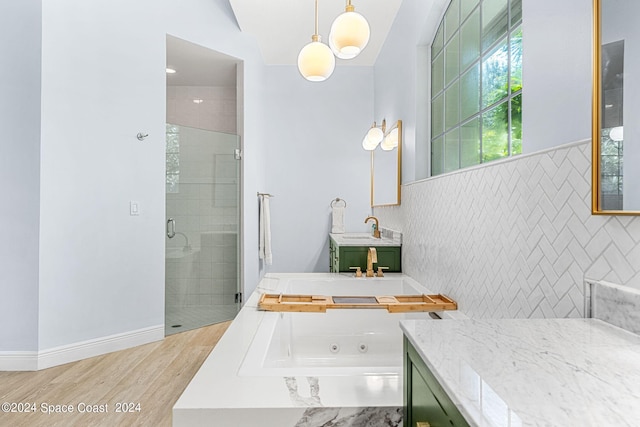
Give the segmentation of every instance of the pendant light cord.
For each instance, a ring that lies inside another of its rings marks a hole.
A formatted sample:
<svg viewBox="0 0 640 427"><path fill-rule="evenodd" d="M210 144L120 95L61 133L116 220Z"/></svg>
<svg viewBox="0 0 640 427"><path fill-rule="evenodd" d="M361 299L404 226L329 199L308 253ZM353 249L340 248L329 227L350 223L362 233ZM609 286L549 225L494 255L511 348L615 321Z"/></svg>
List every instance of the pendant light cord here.
<svg viewBox="0 0 640 427"><path fill-rule="evenodd" d="M319 28L318 21L318 0L315 0L315 35L319 35L318 32L318 26Z"/></svg>

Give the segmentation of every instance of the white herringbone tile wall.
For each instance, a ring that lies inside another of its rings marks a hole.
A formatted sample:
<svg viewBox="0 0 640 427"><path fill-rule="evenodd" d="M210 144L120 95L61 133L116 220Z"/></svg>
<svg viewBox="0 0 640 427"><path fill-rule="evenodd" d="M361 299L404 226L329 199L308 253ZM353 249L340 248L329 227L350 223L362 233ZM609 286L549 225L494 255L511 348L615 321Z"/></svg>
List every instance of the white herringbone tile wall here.
<svg viewBox="0 0 640 427"><path fill-rule="evenodd" d="M402 186L402 206L376 208L374 212L383 227L403 231L403 271L434 291L446 294L458 301L460 309L471 317L518 318L584 317L584 279L604 280L640 289L640 217L591 216L591 143L581 142L433 178Z"/></svg>

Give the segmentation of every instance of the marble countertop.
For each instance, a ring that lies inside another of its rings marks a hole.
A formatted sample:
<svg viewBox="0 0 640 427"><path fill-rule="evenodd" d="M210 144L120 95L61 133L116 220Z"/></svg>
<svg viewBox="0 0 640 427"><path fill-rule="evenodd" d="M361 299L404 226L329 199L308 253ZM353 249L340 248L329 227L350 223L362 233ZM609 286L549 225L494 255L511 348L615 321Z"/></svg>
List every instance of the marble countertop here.
<svg viewBox="0 0 640 427"><path fill-rule="evenodd" d="M434 322L415 320L401 321L402 329L447 393L471 425L482 426L635 426L640 425L640 336L596 319L497 319L493 320L445 320Z"/></svg>
<svg viewBox="0 0 640 427"><path fill-rule="evenodd" d="M393 234L393 238L375 238L367 233L344 233L340 234L336 233L330 233L330 238L334 240L339 246L374 246L378 247L383 246L401 246L401 238L399 234Z"/></svg>

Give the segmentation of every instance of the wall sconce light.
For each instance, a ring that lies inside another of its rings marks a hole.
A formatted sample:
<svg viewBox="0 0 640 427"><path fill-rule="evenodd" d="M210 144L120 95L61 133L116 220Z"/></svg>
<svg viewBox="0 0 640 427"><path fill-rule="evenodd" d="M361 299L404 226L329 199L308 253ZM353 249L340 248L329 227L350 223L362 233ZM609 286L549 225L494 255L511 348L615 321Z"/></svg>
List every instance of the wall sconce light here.
<svg viewBox="0 0 640 427"><path fill-rule="evenodd" d="M375 121L369 130L368 130L363 139L362 145L365 150L370 151L374 150L383 140L385 135L386 125L386 121L384 118L381 126L377 126Z"/></svg>
<svg viewBox="0 0 640 427"><path fill-rule="evenodd" d="M333 73L335 66L335 58L332 51L328 46L321 42L321 37L318 33L318 0L315 0L315 31L312 37L312 42L303 47L298 56L298 69L305 79L315 82L324 81Z"/></svg>
<svg viewBox="0 0 640 427"><path fill-rule="evenodd" d="M397 125L385 135L384 139L381 143L380 146L383 150L388 151L392 150L398 146L398 130Z"/></svg>
<svg viewBox="0 0 640 427"><path fill-rule="evenodd" d="M397 124L387 132L386 125L386 119L384 119L379 127L375 121L371 127L366 133L362 143L363 148L368 151L372 151L376 149L379 144L383 151L388 151L392 150L398 146L399 136Z"/></svg>

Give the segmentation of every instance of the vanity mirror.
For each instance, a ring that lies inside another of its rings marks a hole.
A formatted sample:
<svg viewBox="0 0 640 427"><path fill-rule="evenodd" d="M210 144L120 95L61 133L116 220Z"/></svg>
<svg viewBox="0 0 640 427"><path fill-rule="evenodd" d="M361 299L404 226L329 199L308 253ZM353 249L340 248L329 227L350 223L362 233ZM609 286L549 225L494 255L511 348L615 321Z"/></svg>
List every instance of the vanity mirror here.
<svg viewBox="0 0 640 427"><path fill-rule="evenodd" d="M640 164L640 120L634 119L635 111L640 111L640 84L631 79L625 79L625 75L632 76L637 69L640 73L640 28L637 24L637 18L640 14L640 3L636 0L593 0L594 13L593 70L593 86L592 137L593 141L592 172L592 214L619 215L640 215L640 168L633 166Z"/></svg>
<svg viewBox="0 0 640 427"><path fill-rule="evenodd" d="M401 199L402 144L402 121L398 120L388 131L384 130L384 140L373 150L371 150L371 180L370 184L371 202L371 207L400 205Z"/></svg>

